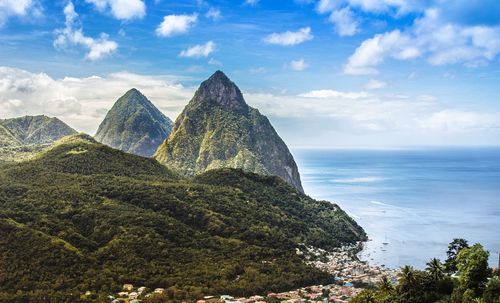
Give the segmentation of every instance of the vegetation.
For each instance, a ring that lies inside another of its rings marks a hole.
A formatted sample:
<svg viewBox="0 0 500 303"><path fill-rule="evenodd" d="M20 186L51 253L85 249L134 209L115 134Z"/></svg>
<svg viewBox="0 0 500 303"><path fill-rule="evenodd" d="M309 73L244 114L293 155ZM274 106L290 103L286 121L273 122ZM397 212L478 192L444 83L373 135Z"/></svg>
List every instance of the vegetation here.
<svg viewBox="0 0 500 303"><path fill-rule="evenodd" d="M88 290L96 292L95 301L108 294L117 292L124 283L166 288L172 301L193 300L205 294L227 294L242 295L291 289L301 286L331 282L332 277L304 263L302 257L295 253L296 248L307 245L328 249L366 239L363 230L336 205L311 199L276 177L261 176L228 169L207 172L191 180L182 179L154 160L124 153L97 143L87 135L76 135L62 140L33 160L19 163L0 163L0 301L81 302L81 294Z"/></svg>
<svg viewBox="0 0 500 303"><path fill-rule="evenodd" d="M130 153L147 157L151 157L158 147L169 135L171 131L173 122L156 108L149 100L136 89L131 89L124 95L117 100L100 125L95 136L98 141L117 149Z"/></svg>
<svg viewBox="0 0 500 303"><path fill-rule="evenodd" d="M42 144L51 143L65 136L71 135L76 133L76 131L57 118L52 118L42 115L38 116L26 116L18 118L0 120L0 125L8 131L12 137L16 139L17 143L21 143L21 145L38 144ZM3 136L1 135L2 131L0 129L0 141Z"/></svg>
<svg viewBox="0 0 500 303"><path fill-rule="evenodd" d="M175 122L172 133L156 152L154 157L161 163L188 176L193 176L211 169L230 168L239 168L249 172L279 176L302 192L302 187L297 166L288 148L276 132L267 118L256 109L249 107L246 103L238 87L219 71L203 82L193 98Z"/></svg>
<svg viewBox="0 0 500 303"><path fill-rule="evenodd" d="M429 303L433 302L468 303L500 303L500 277L488 268L488 254L479 243L469 247L466 240L456 238L449 246L447 264L452 264L456 266L456 271L446 273L444 265L437 259L433 258L427 264L426 271L419 271L410 266L406 266L402 268L398 285L393 286L385 276L380 282L376 290L365 290L350 302L355 303Z"/></svg>
<svg viewBox="0 0 500 303"><path fill-rule="evenodd" d="M18 118L0 120L0 160L7 161L22 161L30 159L43 150L50 144L63 137L77 132L57 118L50 118L42 115L40 116L26 116Z"/></svg>

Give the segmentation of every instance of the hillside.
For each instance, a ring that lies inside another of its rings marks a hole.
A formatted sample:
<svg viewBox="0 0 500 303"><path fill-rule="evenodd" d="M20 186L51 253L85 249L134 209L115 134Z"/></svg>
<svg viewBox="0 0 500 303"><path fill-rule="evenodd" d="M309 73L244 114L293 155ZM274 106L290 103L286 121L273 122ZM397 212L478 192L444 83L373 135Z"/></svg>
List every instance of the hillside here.
<svg viewBox="0 0 500 303"><path fill-rule="evenodd" d="M278 176L299 190L303 191L297 166L288 148L272 126L268 119L257 110L247 105L238 87L222 72L218 71L200 85L193 98L176 120L171 134L167 140L159 147L154 156L159 162L170 168L191 176L213 169L226 168L240 168L246 171L262 174Z"/></svg>
<svg viewBox="0 0 500 303"><path fill-rule="evenodd" d="M51 143L63 137L76 133L76 131L57 118L53 118L42 115L37 116L27 116L16 118L0 120L0 125L9 130L9 131L18 141L24 145L37 144L44 144Z"/></svg>
<svg viewBox="0 0 500 303"><path fill-rule="evenodd" d="M147 157L151 157L160 144L167 138L171 131L173 122L162 113L142 94L136 89L131 89L124 95L117 100L100 125L95 136L98 141L114 148L130 153Z"/></svg>
<svg viewBox="0 0 500 303"><path fill-rule="evenodd" d="M0 163L0 239L0 300L38 300L44 302L71 302L87 290L109 293L118 290L120 285L126 282L154 287L176 287L188 299L198 298L203 294L227 293L246 294L285 289L331 281L332 277L304 263L301 256L295 254L295 248L307 245L328 249L365 239L365 232L335 204L313 200L299 192L277 177L261 176L233 169L215 170L202 174L191 180L181 179L154 160L123 153L96 142L86 135L75 135L61 140L32 160L15 164Z"/></svg>
<svg viewBox="0 0 500 303"><path fill-rule="evenodd" d="M62 137L76 133L76 131L60 120L56 118L52 118L41 115L39 116L27 116L16 118L0 120L0 160L7 161L14 161L18 162L33 158L50 144Z"/></svg>
<svg viewBox="0 0 500 303"><path fill-rule="evenodd" d="M10 130L6 128L2 125L0 123L0 148L5 147L18 146L22 145L22 141L15 137Z"/></svg>

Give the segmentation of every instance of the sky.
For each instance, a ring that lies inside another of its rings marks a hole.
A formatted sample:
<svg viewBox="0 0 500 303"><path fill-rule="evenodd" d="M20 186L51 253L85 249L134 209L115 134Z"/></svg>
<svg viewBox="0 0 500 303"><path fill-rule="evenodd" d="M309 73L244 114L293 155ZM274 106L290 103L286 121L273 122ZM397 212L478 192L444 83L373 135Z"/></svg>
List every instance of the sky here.
<svg viewBox="0 0 500 303"><path fill-rule="evenodd" d="M290 147L351 148L390 148L422 146L500 146L500 1L493 0L164 0L0 0L0 118L40 114L58 117L77 130L93 134L113 103L131 87L138 88L162 111L174 121L193 95L198 85L217 70L222 70L241 88L247 102L267 116L285 141Z"/></svg>

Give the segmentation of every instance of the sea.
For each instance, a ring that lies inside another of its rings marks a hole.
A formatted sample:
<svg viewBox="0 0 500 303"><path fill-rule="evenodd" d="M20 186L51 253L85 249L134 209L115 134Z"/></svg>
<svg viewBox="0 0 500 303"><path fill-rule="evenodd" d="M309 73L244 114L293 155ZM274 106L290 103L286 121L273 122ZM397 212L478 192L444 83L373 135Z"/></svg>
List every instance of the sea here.
<svg viewBox="0 0 500 303"><path fill-rule="evenodd" d="M418 148L412 149L373 150L321 149L297 149L293 150L301 175L303 186L307 194L315 199L326 200L336 203L358 222L366 231L370 239L359 257L373 265L382 265L394 269L406 265L411 265L422 270L433 256L445 261L448 243L455 238L465 238L470 244L481 243L490 253L489 265L496 268L499 262L500 242L500 148Z"/></svg>

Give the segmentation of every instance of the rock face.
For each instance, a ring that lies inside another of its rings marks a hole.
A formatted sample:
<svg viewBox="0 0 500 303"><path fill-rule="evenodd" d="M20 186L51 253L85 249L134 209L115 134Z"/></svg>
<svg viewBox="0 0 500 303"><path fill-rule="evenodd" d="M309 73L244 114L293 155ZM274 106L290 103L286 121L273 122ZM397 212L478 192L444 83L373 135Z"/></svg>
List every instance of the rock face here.
<svg viewBox="0 0 500 303"><path fill-rule="evenodd" d="M222 168L240 168L246 171L269 175L277 175L299 190L303 191L297 166L288 148L276 132L266 117L260 114L258 110L247 105L238 87L232 83L222 71L218 71L207 80L202 83L192 99L177 119L169 137L158 149L154 156L159 162L170 168L191 176L213 169Z"/></svg>
<svg viewBox="0 0 500 303"><path fill-rule="evenodd" d="M163 114L142 94L136 89L131 89L127 93L117 100L100 125L95 136L96 140L111 147L130 153L147 157L151 157L160 144L169 136L173 122Z"/></svg>
<svg viewBox="0 0 500 303"><path fill-rule="evenodd" d="M27 116L3 120L0 120L0 146L6 147L7 146L14 146L40 144L44 144L51 143L65 136L71 135L76 133L76 131L57 118L53 118L42 115L37 116Z"/></svg>

